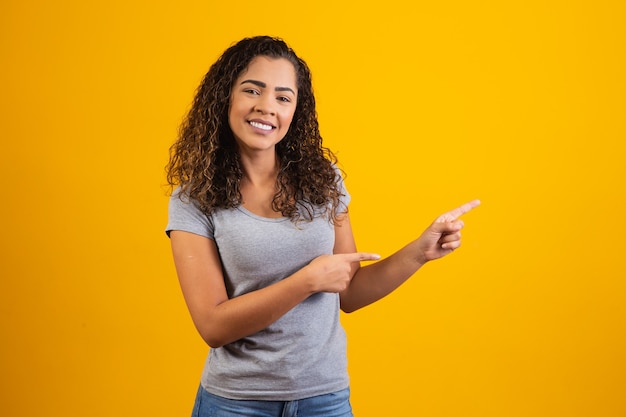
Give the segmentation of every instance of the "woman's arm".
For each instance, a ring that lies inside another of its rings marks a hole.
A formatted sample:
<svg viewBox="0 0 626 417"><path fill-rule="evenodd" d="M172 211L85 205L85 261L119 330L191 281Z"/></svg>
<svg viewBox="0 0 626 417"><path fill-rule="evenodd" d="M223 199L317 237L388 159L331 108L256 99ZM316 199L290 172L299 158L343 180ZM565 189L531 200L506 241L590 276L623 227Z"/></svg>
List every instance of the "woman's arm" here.
<svg viewBox="0 0 626 417"><path fill-rule="evenodd" d="M355 263L352 270L353 277L348 288L340 293L342 311L351 312L370 304L384 297L396 289L423 266L426 262L440 258L450 253L460 246L461 230L464 224L458 217L479 205L479 201L475 200L438 217L417 239L411 242L392 255L378 262L362 267ZM347 212L335 228L336 234L335 253L356 252L356 247L349 219Z"/></svg>
<svg viewBox="0 0 626 417"><path fill-rule="evenodd" d="M352 276L351 266L362 260L378 259L375 255L360 253L322 256L315 259L308 265L290 276L272 285L231 299L227 296L221 264L215 242L205 237L182 231L172 231L170 235L174 261L182 291L193 321L199 333L210 347L219 347L264 329L312 294L318 292L339 292L346 288Z"/></svg>

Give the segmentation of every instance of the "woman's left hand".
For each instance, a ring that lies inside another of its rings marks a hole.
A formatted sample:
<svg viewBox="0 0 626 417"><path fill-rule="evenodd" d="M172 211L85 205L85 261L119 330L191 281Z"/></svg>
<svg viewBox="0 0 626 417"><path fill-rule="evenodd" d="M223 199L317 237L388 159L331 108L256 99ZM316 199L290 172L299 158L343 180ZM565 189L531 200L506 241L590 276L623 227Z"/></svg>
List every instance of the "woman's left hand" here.
<svg viewBox="0 0 626 417"><path fill-rule="evenodd" d="M422 263L440 258L452 252L461 245L461 230L464 225L463 221L458 218L468 212L480 204L480 200L473 200L438 217L422 234L416 241Z"/></svg>

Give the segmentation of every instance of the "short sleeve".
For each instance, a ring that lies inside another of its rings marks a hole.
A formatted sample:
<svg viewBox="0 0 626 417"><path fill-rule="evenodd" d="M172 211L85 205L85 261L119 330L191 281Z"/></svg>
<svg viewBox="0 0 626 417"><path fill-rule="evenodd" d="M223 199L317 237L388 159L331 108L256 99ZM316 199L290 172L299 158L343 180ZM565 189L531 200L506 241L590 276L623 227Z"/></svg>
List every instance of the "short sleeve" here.
<svg viewBox="0 0 626 417"><path fill-rule="evenodd" d="M172 194L170 198L168 210L168 223L165 232L169 236L170 232L174 230L189 232L212 239L214 239L214 228L211 219L200 210L194 202L187 198L180 198L180 189L176 189Z"/></svg>

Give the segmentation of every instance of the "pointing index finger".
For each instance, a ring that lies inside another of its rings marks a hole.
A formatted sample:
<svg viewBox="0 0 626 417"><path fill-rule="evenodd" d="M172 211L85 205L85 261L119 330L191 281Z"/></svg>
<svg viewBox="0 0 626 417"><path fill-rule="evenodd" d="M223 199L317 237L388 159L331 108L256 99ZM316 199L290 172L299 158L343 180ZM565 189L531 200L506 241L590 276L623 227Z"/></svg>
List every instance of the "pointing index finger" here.
<svg viewBox="0 0 626 417"><path fill-rule="evenodd" d="M480 200L473 200L467 203L466 203L461 206L454 209L440 216L436 221L441 222L452 221L458 219L462 215L468 212L479 205L480 205Z"/></svg>
<svg viewBox="0 0 626 417"><path fill-rule="evenodd" d="M349 262L358 262L363 261L376 260L380 259L380 255L372 253L358 252L357 253L353 253L345 254L344 255Z"/></svg>

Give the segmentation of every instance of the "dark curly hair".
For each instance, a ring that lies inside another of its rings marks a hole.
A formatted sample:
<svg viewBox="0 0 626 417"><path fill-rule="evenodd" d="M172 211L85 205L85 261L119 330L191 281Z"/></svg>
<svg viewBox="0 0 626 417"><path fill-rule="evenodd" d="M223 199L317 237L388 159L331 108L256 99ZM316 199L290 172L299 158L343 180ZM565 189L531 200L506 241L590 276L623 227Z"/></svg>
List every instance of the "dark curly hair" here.
<svg viewBox="0 0 626 417"><path fill-rule="evenodd" d="M228 48L210 68L197 90L192 106L180 127L177 141L170 147L170 157L166 169L168 182L171 188L180 187L180 197L193 199L200 209L207 215L220 208L234 208L243 203L239 185L243 175L236 143L228 121L229 106L231 90L236 79L256 56L286 59L293 64L296 72L298 93L295 113L287 134L275 147L280 166L277 181L277 190L272 203L272 208L293 221L313 219L317 215L325 215L334 223L340 205L341 189L337 186L341 178L336 166L337 158L329 149L323 146L318 123L310 71L307 65L282 39L266 36L259 36L244 39Z"/></svg>

